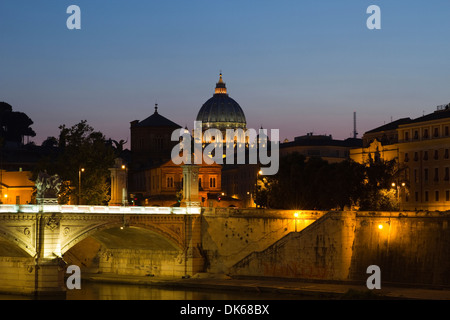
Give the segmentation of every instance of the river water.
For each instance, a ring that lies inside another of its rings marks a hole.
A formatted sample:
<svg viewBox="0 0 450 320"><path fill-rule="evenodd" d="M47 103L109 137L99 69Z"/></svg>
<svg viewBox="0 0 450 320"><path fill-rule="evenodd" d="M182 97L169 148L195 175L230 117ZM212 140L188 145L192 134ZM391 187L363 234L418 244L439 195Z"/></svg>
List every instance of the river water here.
<svg viewBox="0 0 450 320"><path fill-rule="evenodd" d="M298 295L273 293L264 293L240 291L216 290L196 290L172 289L150 286L131 284L117 284L94 282L82 282L82 288L79 290L68 290L66 300L305 300L306 298ZM0 295L0 300L32 300L32 297L9 295Z"/></svg>

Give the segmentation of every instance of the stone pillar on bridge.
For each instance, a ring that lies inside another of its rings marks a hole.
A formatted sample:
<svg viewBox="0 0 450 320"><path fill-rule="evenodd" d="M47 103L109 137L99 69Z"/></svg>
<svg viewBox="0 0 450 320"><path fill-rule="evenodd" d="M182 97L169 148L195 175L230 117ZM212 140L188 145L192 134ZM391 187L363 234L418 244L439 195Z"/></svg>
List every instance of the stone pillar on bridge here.
<svg viewBox="0 0 450 320"><path fill-rule="evenodd" d="M109 202L109 206L119 206L128 204L128 198L127 181L128 169L122 158L116 158L114 167L109 169L111 173L111 199Z"/></svg>
<svg viewBox="0 0 450 320"><path fill-rule="evenodd" d="M194 164L188 164L182 165L183 171L183 198L181 202L181 206L186 207L200 207L201 205L199 194L199 166Z"/></svg>
<svg viewBox="0 0 450 320"><path fill-rule="evenodd" d="M35 285L35 294L37 297L64 298L66 291L64 280L64 276L66 264L62 259L61 250L61 233L60 226L61 214L43 213L38 216L37 221L36 244L37 242L34 271Z"/></svg>

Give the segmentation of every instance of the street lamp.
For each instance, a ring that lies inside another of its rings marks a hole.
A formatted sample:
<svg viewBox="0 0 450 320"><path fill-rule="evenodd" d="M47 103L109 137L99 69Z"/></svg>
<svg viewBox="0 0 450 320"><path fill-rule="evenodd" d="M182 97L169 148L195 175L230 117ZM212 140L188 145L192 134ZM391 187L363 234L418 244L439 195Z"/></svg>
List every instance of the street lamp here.
<svg viewBox="0 0 450 320"><path fill-rule="evenodd" d="M124 164L122 164L121 167L121 169L125 171L125 189L126 190L122 189L122 204L123 206L127 206L128 204L128 169L126 165Z"/></svg>
<svg viewBox="0 0 450 320"><path fill-rule="evenodd" d="M82 204L81 203L81 173L85 171L85 169L84 168L80 168L79 171L79 181L78 196L78 205Z"/></svg>
<svg viewBox="0 0 450 320"><path fill-rule="evenodd" d="M397 196L397 200L399 207L400 210L400 185L395 183L394 181L391 185L394 188L396 188ZM403 182L401 183L401 187L405 187L407 183Z"/></svg>
<svg viewBox="0 0 450 320"><path fill-rule="evenodd" d="M297 232L297 219L299 215L298 212L296 212L294 213L295 221L295 232Z"/></svg>

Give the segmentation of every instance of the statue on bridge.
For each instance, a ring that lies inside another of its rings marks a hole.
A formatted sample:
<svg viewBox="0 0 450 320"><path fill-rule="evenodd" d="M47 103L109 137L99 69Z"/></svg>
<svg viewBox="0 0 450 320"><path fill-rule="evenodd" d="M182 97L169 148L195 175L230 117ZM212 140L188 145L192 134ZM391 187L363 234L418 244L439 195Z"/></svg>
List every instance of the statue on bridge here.
<svg viewBox="0 0 450 320"><path fill-rule="evenodd" d="M37 204L51 204L53 205L58 204L58 194L61 188L61 184L62 182L60 178L57 174L50 176L45 170L44 172L40 172L35 182L36 190L37 190L36 197Z"/></svg>

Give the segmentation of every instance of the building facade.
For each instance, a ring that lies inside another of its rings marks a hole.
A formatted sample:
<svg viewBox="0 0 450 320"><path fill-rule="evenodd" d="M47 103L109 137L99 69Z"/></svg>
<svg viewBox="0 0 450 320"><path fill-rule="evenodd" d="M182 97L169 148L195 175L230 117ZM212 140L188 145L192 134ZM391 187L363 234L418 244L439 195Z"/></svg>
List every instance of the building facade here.
<svg viewBox="0 0 450 320"><path fill-rule="evenodd" d="M33 194L35 183L30 180L32 175L30 171L12 171L0 170L0 204L15 204L19 205L28 204L32 203Z"/></svg>
<svg viewBox="0 0 450 320"><path fill-rule="evenodd" d="M435 112L415 119L404 118L389 125L389 130L395 139L383 141L380 137L386 136L386 126L372 130L363 138L365 147L351 150L351 158L360 163L367 163L369 157L379 157L385 160L396 160L398 164L399 176L392 185L396 190L401 210L416 210L445 211L450 210L450 105L439 106Z"/></svg>

